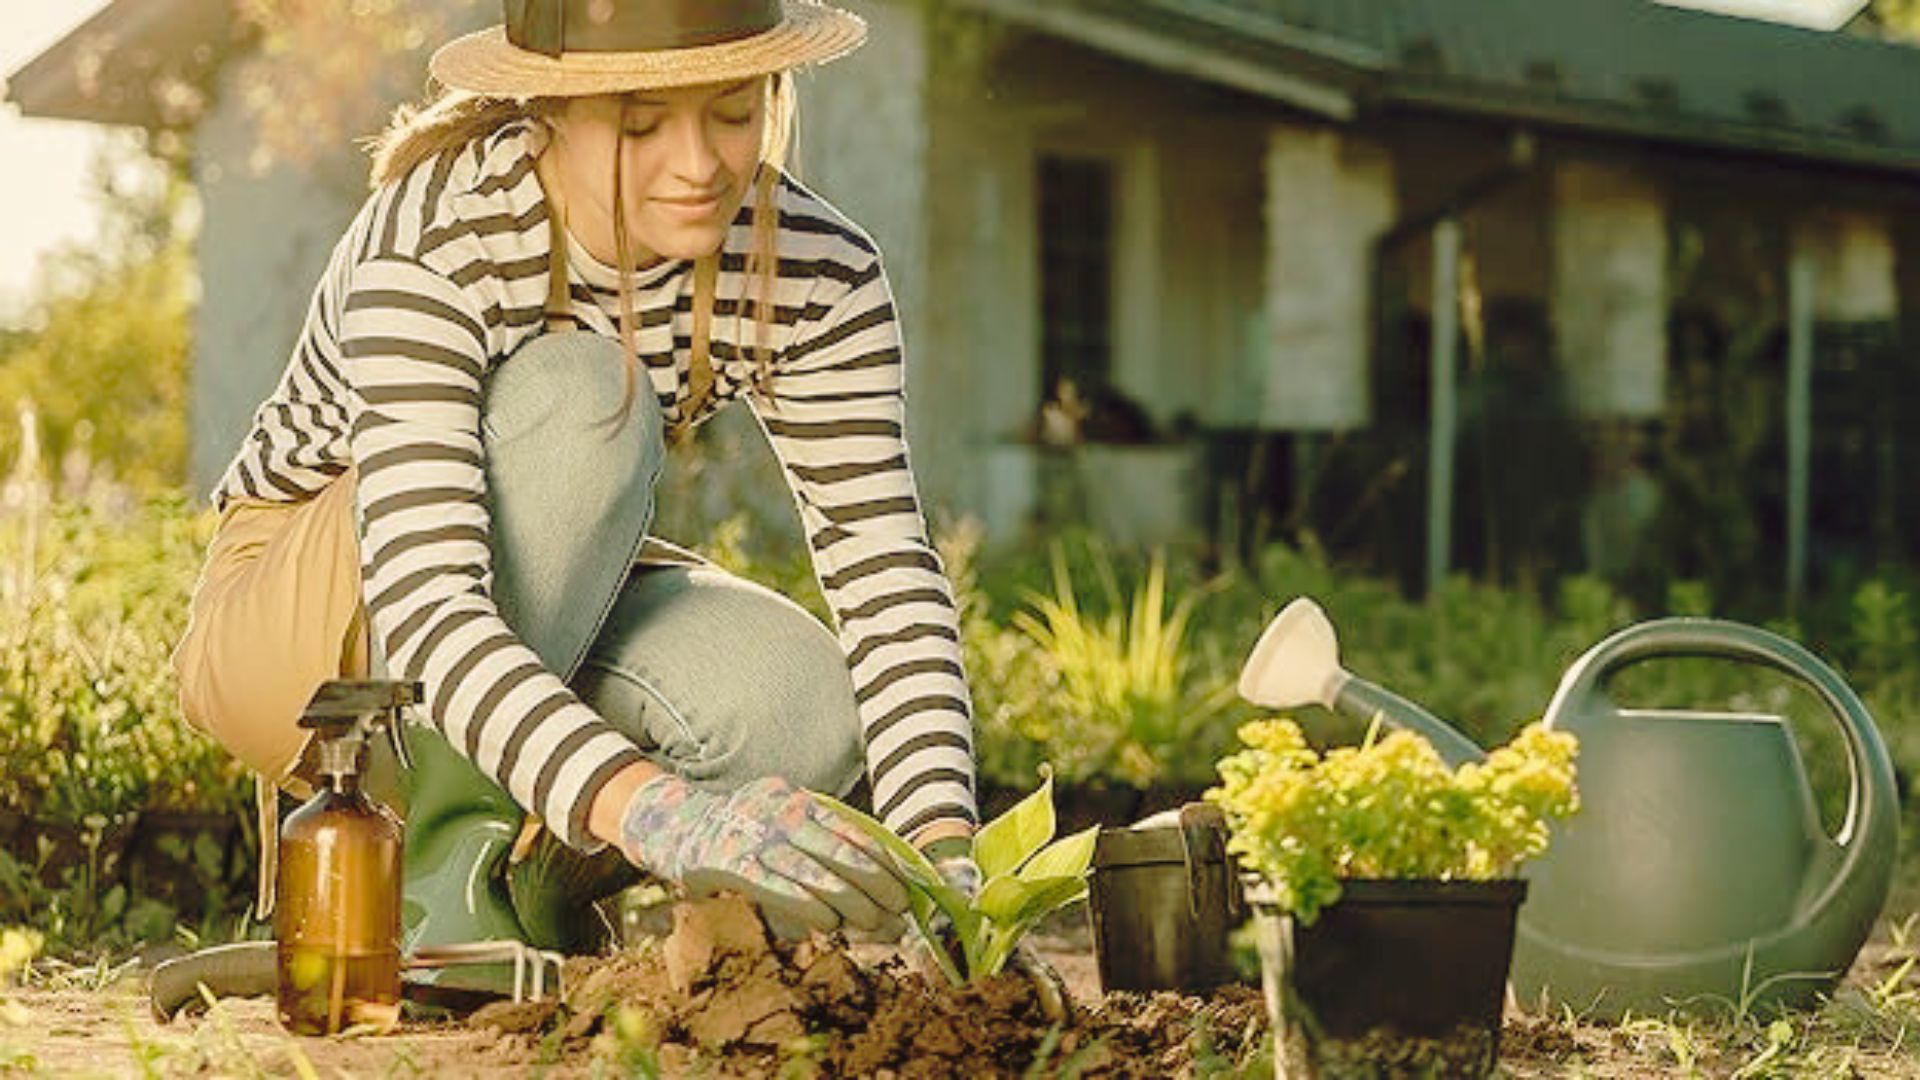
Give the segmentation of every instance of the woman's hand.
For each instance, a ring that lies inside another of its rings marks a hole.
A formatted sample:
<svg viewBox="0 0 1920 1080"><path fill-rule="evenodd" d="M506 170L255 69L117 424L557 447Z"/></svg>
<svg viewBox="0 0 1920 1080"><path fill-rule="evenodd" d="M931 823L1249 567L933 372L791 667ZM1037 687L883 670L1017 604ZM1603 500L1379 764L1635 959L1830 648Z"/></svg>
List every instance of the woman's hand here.
<svg viewBox="0 0 1920 1080"><path fill-rule="evenodd" d="M628 858L655 874L679 883L694 897L735 890L756 904L775 935L791 939L847 926L896 939L903 929L909 894L888 860L864 837L823 808L805 792L778 778L763 778L723 796L700 791L676 775L664 773L635 789L621 818L620 845Z"/></svg>

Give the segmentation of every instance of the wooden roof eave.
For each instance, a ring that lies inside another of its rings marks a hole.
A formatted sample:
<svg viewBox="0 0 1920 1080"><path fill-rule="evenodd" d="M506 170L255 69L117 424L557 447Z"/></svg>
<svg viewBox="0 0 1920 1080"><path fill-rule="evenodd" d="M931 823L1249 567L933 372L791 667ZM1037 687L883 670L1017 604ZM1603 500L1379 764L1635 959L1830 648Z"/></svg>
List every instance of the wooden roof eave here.
<svg viewBox="0 0 1920 1080"><path fill-rule="evenodd" d="M1006 23L1075 42L1148 67L1268 99L1335 122L1350 122L1358 117L1359 103L1355 88L1340 81L1306 75L1238 53L1208 47L1124 20L1108 18L1074 5L1026 0L959 0L965 6L990 15Z"/></svg>
<svg viewBox="0 0 1920 1080"><path fill-rule="evenodd" d="M1897 144L1872 144L1836 131L1830 138L1759 124L1743 124L1716 117L1656 112L1576 99L1514 94L1464 81L1393 78L1371 88L1362 106L1367 111L1396 106L1545 126L1600 135L1679 144L1690 147L1736 151L1912 177L1920 173L1920 147Z"/></svg>
<svg viewBox="0 0 1920 1080"><path fill-rule="evenodd" d="M162 89L172 81L203 85L235 44L238 30L226 0L115 0L6 78L3 97L28 117L152 128L177 126L186 118Z"/></svg>

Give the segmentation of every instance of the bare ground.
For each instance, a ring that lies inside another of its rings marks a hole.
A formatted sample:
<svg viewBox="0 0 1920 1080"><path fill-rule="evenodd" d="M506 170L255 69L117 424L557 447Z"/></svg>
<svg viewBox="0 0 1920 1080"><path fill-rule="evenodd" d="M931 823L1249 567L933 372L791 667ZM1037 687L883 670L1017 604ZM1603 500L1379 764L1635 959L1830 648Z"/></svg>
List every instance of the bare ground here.
<svg viewBox="0 0 1920 1080"><path fill-rule="evenodd" d="M138 973L107 986L30 987L10 992L13 1017L0 1021L0 1074L60 1077L201 1076L435 1077L484 1075L500 1078L618 1075L613 1034L587 1026L570 1043L556 1025L523 1021L497 1026L407 1023L390 1035L339 1039L288 1037L278 1028L270 1000L224 1000L211 1014L162 1026L150 1016ZM1788 1027L1691 1025L1684 1019L1605 1025L1512 1012L1503 1030L1502 1074L1520 1078L1578 1076L1614 1078L1678 1075L1754 1075L1920 1078L1920 980L1912 972L1913 942L1893 943L1894 927L1884 920L1835 1002L1817 1014L1789 1018ZM1049 1066L1073 1060L1091 1075L1263 1075L1258 1040L1225 1039L1224 1053L1206 1047L1197 1061L1192 1047L1165 1057L1165 1031L1212 1003L1102 997L1086 934L1069 923L1042 940L1043 951L1064 974L1082 1020L1080 1032L1043 1048ZM756 1058L702 1058L670 1053L661 1061L666 1075L770 1075L783 1066L790 1075L978 1075L959 1066L898 1070L898 1062L827 1055L816 1046L811 1054L766 1053ZM1769 1038L1790 1037L1765 1069ZM863 968L880 954L857 951ZM1165 1072L1139 1065L1162 1059Z"/></svg>

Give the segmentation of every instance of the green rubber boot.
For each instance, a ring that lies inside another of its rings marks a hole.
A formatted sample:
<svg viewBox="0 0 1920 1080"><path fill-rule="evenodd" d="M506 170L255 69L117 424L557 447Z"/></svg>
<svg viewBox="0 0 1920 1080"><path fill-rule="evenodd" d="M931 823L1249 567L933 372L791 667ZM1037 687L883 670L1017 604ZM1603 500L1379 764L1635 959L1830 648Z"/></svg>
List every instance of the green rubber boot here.
<svg viewBox="0 0 1920 1080"><path fill-rule="evenodd" d="M404 821L402 908L402 951L410 955L420 948L490 941L527 941L507 891L504 871L524 815L512 798L431 728L411 722L404 733L408 761L403 765L382 753L373 765L369 788L382 795L389 784L378 782L388 774L396 795L391 804ZM448 990L511 994L514 973L508 964L487 964L410 971L410 981ZM385 739L375 743L385 751Z"/></svg>
<svg viewBox="0 0 1920 1080"><path fill-rule="evenodd" d="M643 874L611 845L590 856L581 854L558 839L552 831L543 827L510 862L507 874L508 893L531 945L569 955L594 955L606 953L621 940L618 905L604 902L643 880Z"/></svg>
<svg viewBox="0 0 1920 1080"><path fill-rule="evenodd" d="M430 727L411 722L404 732L408 762L401 766L384 740L377 740L368 788L401 815L404 821L402 947L409 955L419 948L490 941L518 941L542 950L571 954L602 952L616 939L616 927L598 903L639 880L639 872L613 847L583 857L544 828L520 842L526 815L510 795ZM487 964L412 971L408 977L421 984L454 991L507 995L513 990L513 970L508 964Z"/></svg>

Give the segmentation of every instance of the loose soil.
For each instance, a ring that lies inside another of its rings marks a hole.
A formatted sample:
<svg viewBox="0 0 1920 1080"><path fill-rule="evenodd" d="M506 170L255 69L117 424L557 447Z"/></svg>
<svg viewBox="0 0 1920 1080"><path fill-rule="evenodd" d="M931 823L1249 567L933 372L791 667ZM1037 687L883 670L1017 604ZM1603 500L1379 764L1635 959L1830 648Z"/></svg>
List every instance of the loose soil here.
<svg viewBox="0 0 1920 1080"><path fill-rule="evenodd" d="M1113 995L1058 1022L1046 1016L1031 982L1015 973L958 989L910 969L896 954L869 965L842 947L770 942L753 909L735 899L680 905L673 930L658 946L633 949L610 960L576 960L563 981L569 989L559 1003L491 1006L472 1017L472 1026L498 1030L529 1056L565 1063L611 1054L648 1055L656 1047L664 1074L755 1077L794 1070L827 1076L954 1077L1021 1077L1039 1058L1085 1075L1154 1078L1193 1075L1197 1052L1236 1062L1256 1054L1265 1028L1264 1005L1256 990L1235 986L1201 999L1173 995Z"/></svg>
<svg viewBox="0 0 1920 1080"><path fill-rule="evenodd" d="M5 992L16 1009L0 1008L0 1075L422 1077L489 1075L490 1080L635 1075L644 1063L666 1076L891 1077L1059 1076L1118 1077L1263 1076L1265 1017L1256 989L1235 986L1205 996L1101 994L1085 929L1061 922L1040 940L1041 950L1065 976L1074 1005L1069 1025L1049 1023L1028 986L1014 978L960 991L923 978L888 947L860 945L845 949L769 943L751 915L724 904L678 910L673 933L608 959L572 961L562 1002L485 1009L462 1022L405 1022L391 1035L354 1038L293 1038L280 1031L268 999L224 1000L210 1014L161 1026L149 1014L138 972L110 986L44 985ZM1687 1024L1602 1025L1512 1012L1502 1030L1500 1075L1523 1078L1578 1076L1617 1078L1681 1074L1674 1040L1688 1038ZM1914 1035L1862 1029L1855 1040L1821 1036L1822 1075L1920 1079ZM1912 947L1893 948L1881 935L1865 949L1841 994L1858 996L1899 972ZM1728 1076L1765 1047L1701 1033L1692 1051L1701 1076ZM1920 994L1920 978L1905 974L1900 984Z"/></svg>

